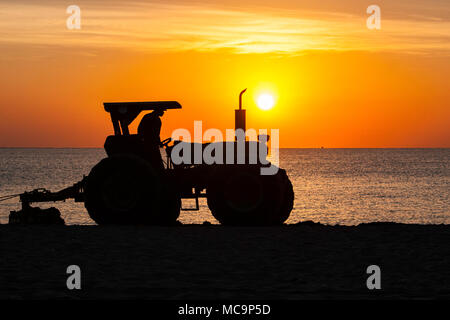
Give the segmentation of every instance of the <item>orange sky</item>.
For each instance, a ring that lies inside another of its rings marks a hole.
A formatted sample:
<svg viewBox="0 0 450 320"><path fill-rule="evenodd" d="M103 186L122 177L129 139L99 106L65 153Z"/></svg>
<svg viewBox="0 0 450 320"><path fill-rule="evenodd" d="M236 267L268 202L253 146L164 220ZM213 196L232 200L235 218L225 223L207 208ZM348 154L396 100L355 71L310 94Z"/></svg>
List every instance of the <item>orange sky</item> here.
<svg viewBox="0 0 450 320"><path fill-rule="evenodd" d="M82 30L66 30L66 2L47 0L37 5L30 1L5 1L0 4L0 147L102 147L106 135L113 133L110 120L100 104L104 101L178 100L183 106L182 110L167 111L163 119L162 137L169 136L175 128L193 129L193 120L203 120L203 128L233 128L239 92L244 88L249 88L244 97L244 105L247 109L247 128L280 128L280 147L450 147L450 6L448 1L379 1L382 17L382 30L369 30L366 26L366 8L371 2L355 0L342 1L338 7L334 1L319 1L312 5L305 1L230 1L226 5L216 1L133 2L105 1L74 1L82 10ZM260 92L269 92L275 96L276 104L272 110L262 111L256 107L255 100Z"/></svg>

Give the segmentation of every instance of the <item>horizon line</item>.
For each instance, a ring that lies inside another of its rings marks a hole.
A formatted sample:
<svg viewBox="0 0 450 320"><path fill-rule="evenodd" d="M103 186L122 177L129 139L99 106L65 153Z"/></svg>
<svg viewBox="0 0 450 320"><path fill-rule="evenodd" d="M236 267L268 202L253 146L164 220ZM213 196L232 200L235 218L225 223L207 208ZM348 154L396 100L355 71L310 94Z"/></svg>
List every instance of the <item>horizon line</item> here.
<svg viewBox="0 0 450 320"><path fill-rule="evenodd" d="M411 147L329 147L322 146L318 147L288 147L274 148L277 149L450 149L450 147ZM47 146L43 147L25 146L0 146L0 149L104 149L104 147L72 147L68 146L62 147L55 147Z"/></svg>

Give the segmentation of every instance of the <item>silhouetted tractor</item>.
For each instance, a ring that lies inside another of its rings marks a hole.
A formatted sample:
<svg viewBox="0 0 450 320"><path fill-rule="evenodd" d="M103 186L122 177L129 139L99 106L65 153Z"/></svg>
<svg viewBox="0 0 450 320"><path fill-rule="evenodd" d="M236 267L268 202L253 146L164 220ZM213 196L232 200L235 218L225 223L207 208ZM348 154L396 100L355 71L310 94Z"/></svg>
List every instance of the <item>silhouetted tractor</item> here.
<svg viewBox="0 0 450 320"><path fill-rule="evenodd" d="M222 143L223 153L219 156L215 155L216 163L205 163L204 159L195 160L195 154L213 146L209 143L190 143L166 139L160 143L165 151L166 157L162 167L155 164L152 156L141 136L137 134L130 134L128 127L142 111L157 110L180 109L181 105L173 100L161 102L138 102L104 103L105 110L110 113L115 134L107 137L104 145L107 157L94 166L88 176L73 186L55 193L40 189L24 193L20 197L24 209L29 208L29 204L33 202L58 201L73 198L77 201L83 201L91 218L99 225L114 224L133 224L166 225L174 224L178 218L181 210L199 210L199 198L206 197L209 208L216 219L223 225L278 225L287 220L293 207L294 195L291 183L284 169L278 169L274 175L261 175L261 168L272 166L265 158L268 149L266 144L258 141L242 141L214 142L216 148ZM236 113L236 129L245 129L245 111L241 107L242 92L240 96L240 106ZM182 208L182 199L195 199L195 207ZM175 150L183 159L190 158L190 161L178 162L172 160ZM245 149L245 156L239 160L238 151ZM265 155L263 161L260 157L255 157L255 152Z"/></svg>

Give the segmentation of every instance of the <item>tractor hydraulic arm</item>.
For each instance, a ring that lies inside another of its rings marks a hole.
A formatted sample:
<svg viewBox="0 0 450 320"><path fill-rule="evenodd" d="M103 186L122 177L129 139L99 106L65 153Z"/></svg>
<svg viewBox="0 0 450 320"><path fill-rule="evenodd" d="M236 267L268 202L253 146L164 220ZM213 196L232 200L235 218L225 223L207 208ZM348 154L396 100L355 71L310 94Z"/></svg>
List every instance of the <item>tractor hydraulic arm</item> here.
<svg viewBox="0 0 450 320"><path fill-rule="evenodd" d="M84 188L86 177L85 178L72 186L68 187L57 192L52 192L43 188L36 189L30 192L25 192L20 195L20 199L23 208L28 207L30 203L41 202L49 202L64 201L67 199L73 199L77 202L84 202Z"/></svg>

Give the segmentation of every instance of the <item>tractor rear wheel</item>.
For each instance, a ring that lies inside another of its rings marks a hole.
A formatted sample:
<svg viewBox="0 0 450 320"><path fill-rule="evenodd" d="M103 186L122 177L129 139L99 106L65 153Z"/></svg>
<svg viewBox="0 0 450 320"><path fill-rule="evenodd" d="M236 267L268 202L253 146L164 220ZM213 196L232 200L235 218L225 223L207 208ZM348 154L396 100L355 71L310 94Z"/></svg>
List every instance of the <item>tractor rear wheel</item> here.
<svg viewBox="0 0 450 320"><path fill-rule="evenodd" d="M150 164L140 157L129 155L117 155L101 160L97 165L93 167L87 179L85 190L85 206L91 218L99 225L110 224L171 224L176 221L180 213L181 201L177 193L170 189L163 176L152 168Z"/></svg>
<svg viewBox="0 0 450 320"><path fill-rule="evenodd" d="M208 205L213 215L221 224L228 225L279 225L287 220L293 207L294 195L291 182L287 176L285 170L281 169L274 175L260 175L260 168L256 167L229 167L218 167L213 174L207 189L207 197Z"/></svg>

